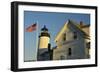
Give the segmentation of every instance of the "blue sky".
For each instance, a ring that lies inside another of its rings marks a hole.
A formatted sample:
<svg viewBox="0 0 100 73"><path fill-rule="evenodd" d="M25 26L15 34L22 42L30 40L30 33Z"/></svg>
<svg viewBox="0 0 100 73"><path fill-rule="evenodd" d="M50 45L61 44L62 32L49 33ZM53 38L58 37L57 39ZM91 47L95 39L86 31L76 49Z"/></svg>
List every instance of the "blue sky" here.
<svg viewBox="0 0 100 73"><path fill-rule="evenodd" d="M38 27L38 33L37 30L32 32L24 32L24 46L25 44L24 49L24 60L36 60L37 54L36 49L37 51L36 45L37 39L38 41L37 36L38 38L37 34L38 34L42 31L40 31L43 26L44 26L45 24L48 29L51 37L49 38L52 40L50 40L52 47L56 45L55 44L54 39L56 35L64 24L68 19L71 19L79 23L81 21L82 21L86 24L90 24L90 15L88 14L70 13L66 13L50 12L44 12L24 11L24 29L26 29L26 28L34 23L37 23Z"/></svg>

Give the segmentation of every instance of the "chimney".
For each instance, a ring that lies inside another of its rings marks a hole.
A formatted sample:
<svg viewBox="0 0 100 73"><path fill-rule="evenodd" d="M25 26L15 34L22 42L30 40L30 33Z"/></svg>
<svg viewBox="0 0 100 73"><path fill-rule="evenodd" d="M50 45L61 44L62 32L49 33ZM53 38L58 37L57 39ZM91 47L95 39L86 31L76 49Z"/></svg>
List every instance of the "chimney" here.
<svg viewBox="0 0 100 73"><path fill-rule="evenodd" d="M81 20L80 22L80 27L84 26L83 25L83 22Z"/></svg>

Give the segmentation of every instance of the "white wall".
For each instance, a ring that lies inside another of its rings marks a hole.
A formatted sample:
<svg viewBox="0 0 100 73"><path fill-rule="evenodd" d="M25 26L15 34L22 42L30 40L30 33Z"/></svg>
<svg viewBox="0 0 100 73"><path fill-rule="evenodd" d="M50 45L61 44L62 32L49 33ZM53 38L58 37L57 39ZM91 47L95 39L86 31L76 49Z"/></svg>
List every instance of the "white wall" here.
<svg viewBox="0 0 100 73"><path fill-rule="evenodd" d="M14 0L0 0L0 43L1 45L0 45L0 73L11 73L11 71L10 71L10 54L11 52L10 52L10 21L11 21L10 19L11 19L11 15L10 15L10 2ZM100 9L100 6L99 3L100 3L100 0L24 0L24 1L45 2L45 3L61 3L61 4L81 4L81 5L98 5L99 9ZM99 69L100 69L100 66L99 67L91 67L91 68L74 68L74 69L60 69L60 70L50 70L50 71L46 70L45 71L41 71L41 73L44 73L45 72L45 73L55 73L55 72L59 72L60 73L60 72L63 72L66 73L67 72L67 73L80 73L81 72L81 73L90 73L93 72L94 73L95 72L95 73L99 73L100 72ZM40 71L36 71L36 73L39 73ZM100 48L98 48L98 50L100 52ZM34 73L31 70L30 73ZM98 13L100 13L100 10L99 11ZM100 14L97 15L100 16ZM98 20L100 17L98 17ZM100 56L100 53L98 54ZM99 61L100 61L100 58L99 58ZM21 0L22 2L23 0ZM100 27L100 25L98 25ZM98 31L100 31L100 29ZM100 23L100 22L98 24ZM16 0L17 1L17 0ZM100 35L100 34L99 34ZM100 37L100 36L99 36ZM100 39L99 39L100 40ZM100 64L100 63L99 64Z"/></svg>

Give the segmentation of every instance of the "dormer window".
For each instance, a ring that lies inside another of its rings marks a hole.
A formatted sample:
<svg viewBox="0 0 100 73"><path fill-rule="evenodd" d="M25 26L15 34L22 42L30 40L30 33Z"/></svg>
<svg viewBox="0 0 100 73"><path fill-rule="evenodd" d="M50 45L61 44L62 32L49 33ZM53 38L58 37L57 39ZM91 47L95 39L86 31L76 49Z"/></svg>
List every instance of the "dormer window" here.
<svg viewBox="0 0 100 73"><path fill-rule="evenodd" d="M63 36L63 41L66 41L66 33L64 33Z"/></svg>
<svg viewBox="0 0 100 73"><path fill-rule="evenodd" d="M74 35L73 36L74 39L77 39L77 32L73 32Z"/></svg>

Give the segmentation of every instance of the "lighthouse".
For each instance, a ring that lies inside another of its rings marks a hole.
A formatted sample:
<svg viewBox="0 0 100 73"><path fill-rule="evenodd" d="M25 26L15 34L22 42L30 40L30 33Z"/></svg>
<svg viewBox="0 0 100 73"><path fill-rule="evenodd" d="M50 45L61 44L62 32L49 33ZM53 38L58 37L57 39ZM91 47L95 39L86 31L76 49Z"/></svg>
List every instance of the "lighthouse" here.
<svg viewBox="0 0 100 73"><path fill-rule="evenodd" d="M39 36L39 49L44 49L48 48L48 44L50 43L50 33L49 35L48 30L45 25L44 26L41 30L41 32Z"/></svg>
<svg viewBox="0 0 100 73"><path fill-rule="evenodd" d="M38 53L37 60L39 61L50 60L51 58L51 51L50 47L51 49L50 39L50 35L48 31L48 30L45 25L44 26L41 30L41 32L39 36L39 40L38 49Z"/></svg>

